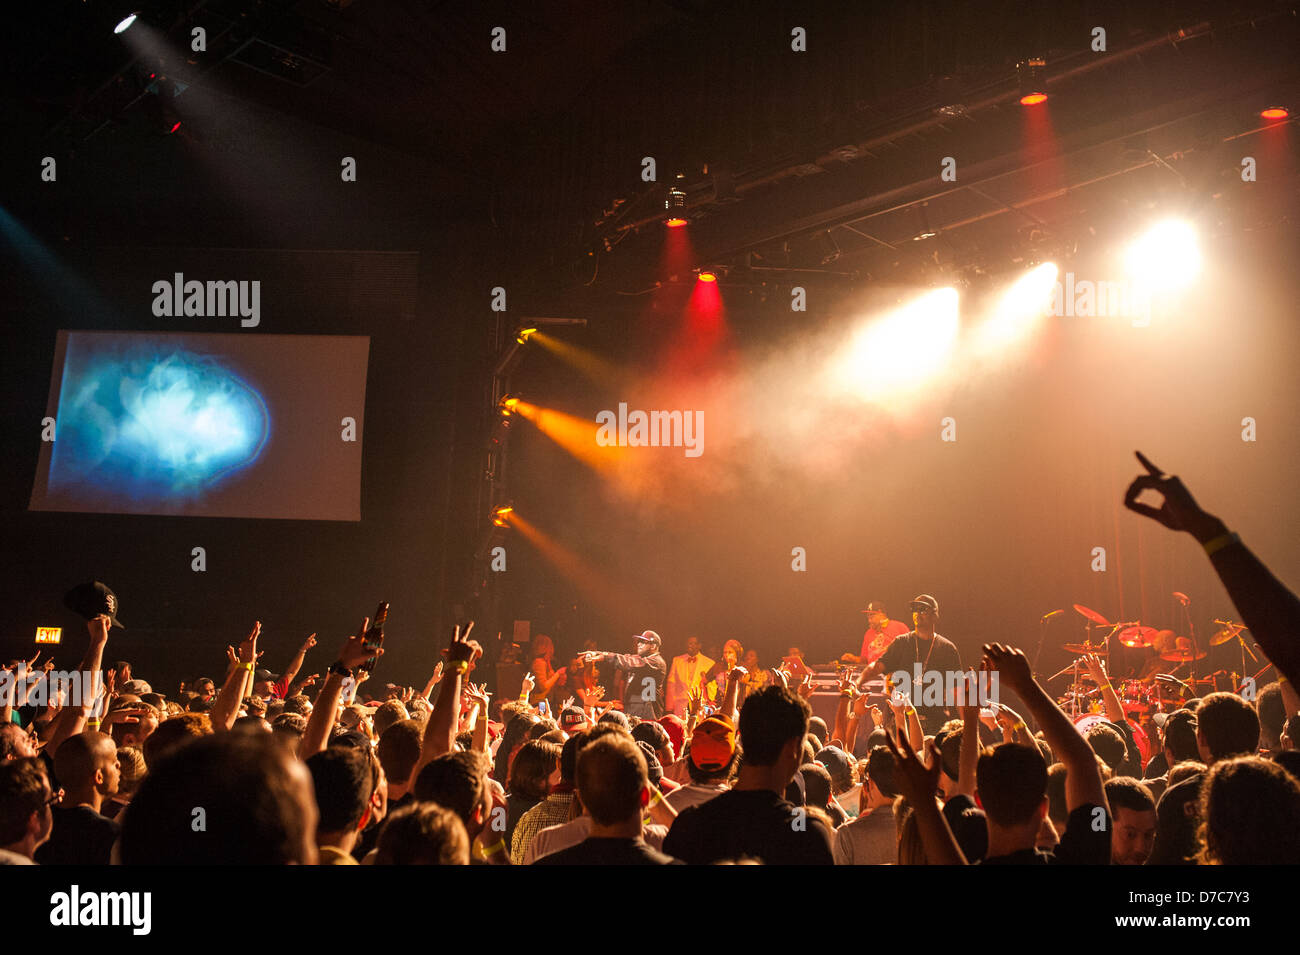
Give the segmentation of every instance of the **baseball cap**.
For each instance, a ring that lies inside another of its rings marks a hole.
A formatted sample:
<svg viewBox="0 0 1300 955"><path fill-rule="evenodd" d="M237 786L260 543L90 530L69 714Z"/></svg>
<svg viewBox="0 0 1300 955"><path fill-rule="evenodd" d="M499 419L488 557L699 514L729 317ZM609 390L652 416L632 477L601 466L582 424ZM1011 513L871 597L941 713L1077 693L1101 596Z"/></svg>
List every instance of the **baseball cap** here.
<svg viewBox="0 0 1300 955"><path fill-rule="evenodd" d="M152 693L152 688L147 682L141 679L133 679L124 682L120 688L121 692L138 696L142 696L146 694Z"/></svg>
<svg viewBox="0 0 1300 955"><path fill-rule="evenodd" d="M125 630L124 626L117 618L119 603L115 593L106 585L98 581L92 581L73 588L65 594L64 602L66 607L89 621L102 614L107 615L110 619L112 625Z"/></svg>
<svg viewBox="0 0 1300 955"><path fill-rule="evenodd" d="M933 596L926 594L922 594L910 601L909 610L928 610L934 613L938 613L939 607L937 601Z"/></svg>
<svg viewBox="0 0 1300 955"><path fill-rule="evenodd" d="M730 721L723 717L714 715L707 718L698 724L691 738L690 757L696 767L707 772L720 769L730 762L736 751L736 732Z"/></svg>
<svg viewBox="0 0 1300 955"><path fill-rule="evenodd" d="M655 631L647 630L640 634L634 635L634 640L637 642L651 643L657 648L661 647L662 643L660 636Z"/></svg>
<svg viewBox="0 0 1300 955"><path fill-rule="evenodd" d="M859 612L866 614L884 613L886 612L883 604L881 601L873 600L868 603L866 608Z"/></svg>
<svg viewBox="0 0 1300 955"><path fill-rule="evenodd" d="M274 682L278 679L277 676L270 671L265 669L257 669L254 675L254 682Z"/></svg>
<svg viewBox="0 0 1300 955"><path fill-rule="evenodd" d="M582 725L588 720L583 710L577 707L565 707L560 714L559 723L561 728L567 731Z"/></svg>

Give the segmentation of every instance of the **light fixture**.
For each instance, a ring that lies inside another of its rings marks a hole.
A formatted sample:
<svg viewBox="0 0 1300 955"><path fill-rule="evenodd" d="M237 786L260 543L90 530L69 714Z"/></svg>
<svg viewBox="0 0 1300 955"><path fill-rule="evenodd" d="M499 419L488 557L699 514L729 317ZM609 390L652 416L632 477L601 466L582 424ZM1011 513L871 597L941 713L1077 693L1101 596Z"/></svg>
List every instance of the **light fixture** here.
<svg viewBox="0 0 1300 955"><path fill-rule="evenodd" d="M498 405L500 413L503 417L508 417L516 412L519 402L519 398L509 395L505 395L501 400Z"/></svg>
<svg viewBox="0 0 1300 955"><path fill-rule="evenodd" d="M685 175L679 173L669 188L665 202L665 225L671 228L681 227L687 225L687 220L684 215L686 204Z"/></svg>
<svg viewBox="0 0 1300 955"><path fill-rule="evenodd" d="M132 12L117 23L113 30L114 34L121 34L131 27L139 16L139 12Z"/></svg>
<svg viewBox="0 0 1300 955"><path fill-rule="evenodd" d="M1017 63L1016 69L1020 90L1020 104L1026 106L1031 106L1045 102L1048 98L1046 91L1045 60L1041 57L1032 57Z"/></svg>
<svg viewBox="0 0 1300 955"><path fill-rule="evenodd" d="M699 281L711 283L717 281L717 275L711 271L701 271L698 277Z"/></svg>
<svg viewBox="0 0 1300 955"><path fill-rule="evenodd" d="M530 326L519 329L516 336L516 341L520 344L525 344L528 340L530 336L537 332L537 326Z"/></svg>
<svg viewBox="0 0 1300 955"><path fill-rule="evenodd" d="M508 515L513 513L514 508L510 505L505 505L493 509L493 525L500 527L504 527L508 526Z"/></svg>
<svg viewBox="0 0 1300 955"><path fill-rule="evenodd" d="M1288 118L1289 112L1286 108L1279 106L1273 106L1262 110L1260 114L1261 118L1268 120L1279 120Z"/></svg>

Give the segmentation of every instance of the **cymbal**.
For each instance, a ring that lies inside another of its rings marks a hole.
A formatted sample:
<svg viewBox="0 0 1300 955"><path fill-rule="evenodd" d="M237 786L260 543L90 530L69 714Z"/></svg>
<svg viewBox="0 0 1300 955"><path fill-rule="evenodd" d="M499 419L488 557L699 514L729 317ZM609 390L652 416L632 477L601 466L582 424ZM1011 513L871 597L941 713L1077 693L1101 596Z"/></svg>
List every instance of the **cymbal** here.
<svg viewBox="0 0 1300 955"><path fill-rule="evenodd" d="M1117 637L1120 643L1129 648L1141 648L1151 646L1154 638L1159 632L1155 627L1136 625L1127 627L1118 632Z"/></svg>
<svg viewBox="0 0 1300 955"><path fill-rule="evenodd" d="M1231 641L1236 638L1246 627L1227 621L1223 621L1226 625L1211 636L1209 642L1210 646L1217 646Z"/></svg>
<svg viewBox="0 0 1300 955"><path fill-rule="evenodd" d="M1102 626L1110 626L1110 623L1104 616L1089 608L1080 604L1073 604L1073 609L1080 614L1093 622Z"/></svg>
<svg viewBox="0 0 1300 955"><path fill-rule="evenodd" d="M1190 648L1183 648L1161 653L1160 658L1165 661L1172 662L1185 663L1206 658L1208 655L1207 651L1202 650L1198 651L1194 654Z"/></svg>
<svg viewBox="0 0 1300 955"><path fill-rule="evenodd" d="M1061 647L1067 652L1080 654L1093 653L1106 653L1106 648L1104 644L1091 644L1066 643Z"/></svg>

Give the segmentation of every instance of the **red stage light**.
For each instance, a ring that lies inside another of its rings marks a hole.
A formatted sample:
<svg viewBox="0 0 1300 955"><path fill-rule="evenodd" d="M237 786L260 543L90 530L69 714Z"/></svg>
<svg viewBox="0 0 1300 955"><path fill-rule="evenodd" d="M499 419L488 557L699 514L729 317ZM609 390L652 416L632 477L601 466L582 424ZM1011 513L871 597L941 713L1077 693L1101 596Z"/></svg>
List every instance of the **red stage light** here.
<svg viewBox="0 0 1300 955"><path fill-rule="evenodd" d="M1286 119L1289 115L1289 111L1282 107L1269 107L1260 112L1260 116L1267 120L1275 120Z"/></svg>
<svg viewBox="0 0 1300 955"><path fill-rule="evenodd" d="M182 124L181 121L177 121L169 130L169 134L175 133L179 128Z"/></svg>
<svg viewBox="0 0 1300 955"><path fill-rule="evenodd" d="M681 227L687 225L687 220L679 217L673 217L665 220L665 225L671 228Z"/></svg>
<svg viewBox="0 0 1300 955"><path fill-rule="evenodd" d="M1047 94L1039 92L1034 92L1021 97L1020 101L1021 105L1028 106L1035 105L1046 101L1048 98Z"/></svg>
<svg viewBox="0 0 1300 955"><path fill-rule="evenodd" d="M698 274L699 281L706 282L716 282L717 278L716 274L711 272L706 271Z"/></svg>

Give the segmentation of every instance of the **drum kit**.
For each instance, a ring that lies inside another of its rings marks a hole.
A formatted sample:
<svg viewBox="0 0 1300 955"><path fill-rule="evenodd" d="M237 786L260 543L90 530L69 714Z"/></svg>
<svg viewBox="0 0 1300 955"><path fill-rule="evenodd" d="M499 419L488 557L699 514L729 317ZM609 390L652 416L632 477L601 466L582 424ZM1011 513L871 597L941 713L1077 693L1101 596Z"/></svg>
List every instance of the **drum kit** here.
<svg viewBox="0 0 1300 955"><path fill-rule="evenodd" d="M1219 628L1209 640L1210 648L1238 641L1241 651L1241 672L1221 671L1198 677L1196 664L1208 657L1208 650L1198 644L1189 618L1187 622L1188 637L1178 636L1174 631L1145 625L1140 621L1112 623L1105 616L1081 604L1073 604L1073 610L1086 620L1084 642L1062 644L1065 651L1080 655L1074 662L1046 679L1053 680L1069 675L1069 686L1057 700L1082 734L1107 718L1103 711L1102 691L1085 658L1094 654L1108 664L1114 643L1130 650L1147 650L1150 656L1139 668L1135 678L1111 681L1143 757L1143 765L1153 754L1151 742L1157 738L1150 720L1158 713L1177 710L1190 699L1219 689L1239 693L1244 683L1238 674L1246 670L1246 655L1259 662L1240 634L1247 628L1232 621L1214 620ZM1176 594L1185 606L1188 602L1182 594ZM1253 676L1256 682L1268 667ZM1178 673L1187 666L1189 673Z"/></svg>

